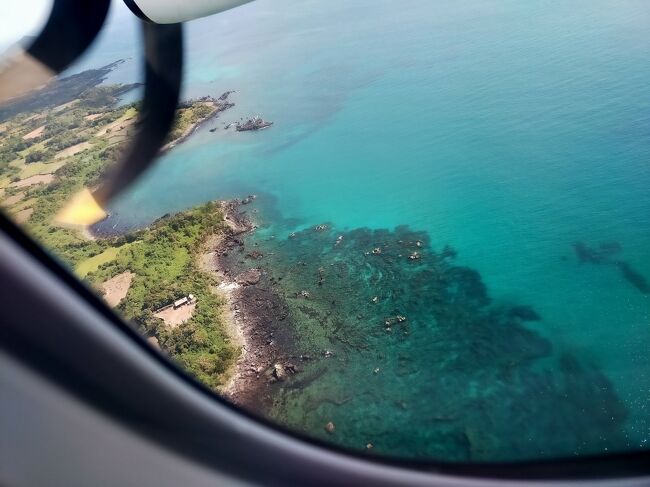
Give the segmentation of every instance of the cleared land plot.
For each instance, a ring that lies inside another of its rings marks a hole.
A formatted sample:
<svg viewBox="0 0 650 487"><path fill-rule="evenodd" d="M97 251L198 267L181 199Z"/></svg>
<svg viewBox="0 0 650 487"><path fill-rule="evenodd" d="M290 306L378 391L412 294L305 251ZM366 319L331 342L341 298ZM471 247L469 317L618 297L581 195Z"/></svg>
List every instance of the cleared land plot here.
<svg viewBox="0 0 650 487"><path fill-rule="evenodd" d="M102 286L105 300L110 307L116 307L127 294L135 274L129 271L125 271L104 282Z"/></svg>
<svg viewBox="0 0 650 487"><path fill-rule="evenodd" d="M48 184L54 180L54 176L51 174L41 174L37 175L22 179L11 184L12 187L26 187L38 184Z"/></svg>
<svg viewBox="0 0 650 487"><path fill-rule="evenodd" d="M15 212L26 209L27 208L32 207L38 202L38 198L28 198L20 201L15 204L11 209Z"/></svg>
<svg viewBox="0 0 650 487"><path fill-rule="evenodd" d="M15 213L14 218L13 216L15 222L19 224L23 224L27 222L31 216L34 210L33 208L26 208Z"/></svg>
<svg viewBox="0 0 650 487"><path fill-rule="evenodd" d="M24 165L23 169L21 170L20 177L24 179L35 175L44 174L52 174L66 163L64 161L60 161L56 162L52 162L48 163L42 162L37 162Z"/></svg>
<svg viewBox="0 0 650 487"><path fill-rule="evenodd" d="M176 309L170 307L164 310L154 314L154 316L163 320L167 326L174 328L187 321L192 317L196 306L196 300L194 302L188 305L184 305Z"/></svg>
<svg viewBox="0 0 650 487"><path fill-rule="evenodd" d="M17 203L25 196L25 192L20 192L13 195L3 199L0 203L4 206L9 206L13 205Z"/></svg>
<svg viewBox="0 0 650 487"><path fill-rule="evenodd" d="M72 146L62 150L55 155L55 159L59 159L75 155L91 147L93 145L87 141Z"/></svg>
<svg viewBox="0 0 650 487"><path fill-rule="evenodd" d="M97 132L95 136L102 136L108 134L106 133L122 130L135 123L136 119L136 110L132 108L126 111L122 116L113 122L107 125Z"/></svg>
<svg viewBox="0 0 650 487"><path fill-rule="evenodd" d="M47 125L43 125L23 136L23 140L28 140L36 138L42 135Z"/></svg>

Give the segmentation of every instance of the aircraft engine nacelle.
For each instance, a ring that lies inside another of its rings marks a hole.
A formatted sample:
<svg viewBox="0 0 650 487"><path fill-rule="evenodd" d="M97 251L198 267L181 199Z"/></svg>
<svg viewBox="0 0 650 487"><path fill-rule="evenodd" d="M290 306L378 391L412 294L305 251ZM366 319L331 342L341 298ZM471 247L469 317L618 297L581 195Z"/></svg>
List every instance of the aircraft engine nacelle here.
<svg viewBox="0 0 650 487"><path fill-rule="evenodd" d="M141 18L159 24L168 24L182 22L210 15L242 5L252 0L124 0L131 11Z"/></svg>

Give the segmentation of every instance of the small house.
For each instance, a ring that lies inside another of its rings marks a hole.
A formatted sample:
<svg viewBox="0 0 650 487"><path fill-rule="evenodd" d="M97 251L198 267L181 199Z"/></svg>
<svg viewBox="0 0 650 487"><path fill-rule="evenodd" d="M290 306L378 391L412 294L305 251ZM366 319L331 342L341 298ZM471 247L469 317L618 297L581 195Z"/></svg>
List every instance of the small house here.
<svg viewBox="0 0 650 487"><path fill-rule="evenodd" d="M189 300L187 296L185 297L184 297L174 301L173 303L173 307L174 309L178 309L180 307L189 303Z"/></svg>
<svg viewBox="0 0 650 487"><path fill-rule="evenodd" d="M189 295L178 299L173 302L173 308L176 309L180 308L182 306L192 304L196 299L194 295L192 294L187 294Z"/></svg>

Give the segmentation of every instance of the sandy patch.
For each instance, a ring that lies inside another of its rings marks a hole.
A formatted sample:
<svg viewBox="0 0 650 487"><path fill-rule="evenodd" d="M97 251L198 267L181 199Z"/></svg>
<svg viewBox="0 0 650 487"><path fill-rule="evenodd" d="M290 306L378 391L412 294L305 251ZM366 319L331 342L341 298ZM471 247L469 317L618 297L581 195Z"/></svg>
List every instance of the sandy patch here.
<svg viewBox="0 0 650 487"><path fill-rule="evenodd" d="M129 271L127 271L113 277L102 284L102 288L104 293L104 299L110 307L116 307L127 294L135 274Z"/></svg>
<svg viewBox="0 0 650 487"><path fill-rule="evenodd" d="M13 217L15 222L19 224L23 224L27 222L31 216L34 210L33 208L27 208L17 212Z"/></svg>
<svg viewBox="0 0 650 487"><path fill-rule="evenodd" d="M92 121L97 119L103 116L105 114L103 113L98 113L96 114L91 114L84 117L87 120Z"/></svg>
<svg viewBox="0 0 650 487"><path fill-rule="evenodd" d="M23 136L23 140L28 140L36 138L42 135L46 127L47 126L43 125Z"/></svg>
<svg viewBox="0 0 650 487"><path fill-rule="evenodd" d="M87 149L93 145L87 141L72 146L62 150L55 155L54 159L60 159L66 157L72 156L83 151Z"/></svg>
<svg viewBox="0 0 650 487"><path fill-rule="evenodd" d="M155 317L163 319L166 325L172 328L174 328L187 321L192 317L196 306L196 300L194 302L188 305L184 305L176 309L170 307L154 314Z"/></svg>
<svg viewBox="0 0 650 487"><path fill-rule="evenodd" d="M48 184L54 180L54 175L50 174L45 174L41 175L35 175L15 182L10 185L13 187L27 187L32 185L41 184Z"/></svg>
<svg viewBox="0 0 650 487"><path fill-rule="evenodd" d="M17 203L25 196L25 192L20 192L15 194L4 199L1 203L1 204L5 206L9 206L13 205Z"/></svg>

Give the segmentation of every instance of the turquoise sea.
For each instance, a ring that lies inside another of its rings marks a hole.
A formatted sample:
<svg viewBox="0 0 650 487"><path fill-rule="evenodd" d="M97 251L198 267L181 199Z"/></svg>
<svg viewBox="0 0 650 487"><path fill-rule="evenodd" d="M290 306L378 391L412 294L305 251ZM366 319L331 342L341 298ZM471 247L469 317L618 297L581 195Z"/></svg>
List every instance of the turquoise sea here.
<svg viewBox="0 0 650 487"><path fill-rule="evenodd" d="M314 379L300 387L278 386L272 416L287 425L341 445L409 458L505 460L646 448L650 437L650 105L650 6L644 0L563 2L383 0L259 0L235 10L188 24L185 97L234 91L235 106L169 154L111 208L114 215L107 224L124 230L206 201L256 194L263 227L251 240L273 256L265 263L285 278L279 289L294 306L293 327L311 353L325 346L336 354L305 366L304 376ZM75 70L137 55L135 25L119 12L100 42ZM316 268L344 265L345 273L332 273L322 291L307 277L291 273L298 254ZM222 130L225 123L258 114L275 125L257 134ZM411 338L386 338L384 319L398 314L406 316ZM296 286L309 286L316 320L302 319ZM136 60L130 60L108 80L131 82L140 76ZM331 339L341 327L357 346ZM320 315L331 298L339 300L328 319ZM454 259L439 255L447 244L458 254ZM322 428L331 419L337 426L333 435ZM314 233L313 226L328 223L326 232ZM416 250L422 255L415 263L406 257ZM384 249L383 255L364 255L376 247ZM379 293L381 308L367 304ZM520 313L527 305L540 319ZM340 234L346 245L332 246Z"/></svg>

